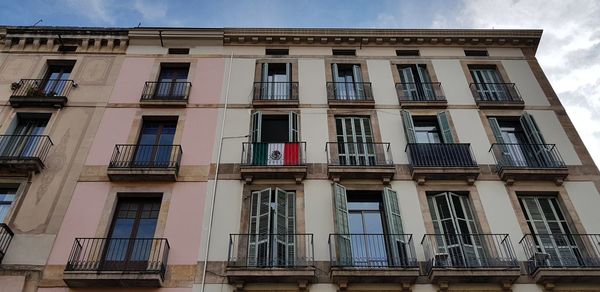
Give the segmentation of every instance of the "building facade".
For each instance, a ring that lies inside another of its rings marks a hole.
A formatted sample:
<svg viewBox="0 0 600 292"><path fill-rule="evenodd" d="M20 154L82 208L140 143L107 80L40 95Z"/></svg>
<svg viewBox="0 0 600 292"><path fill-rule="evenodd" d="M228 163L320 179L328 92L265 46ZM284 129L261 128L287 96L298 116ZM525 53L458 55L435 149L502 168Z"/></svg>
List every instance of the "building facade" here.
<svg viewBox="0 0 600 292"><path fill-rule="evenodd" d="M7 238L0 281L6 291L197 291L600 291L600 218L594 206L600 206L600 174L534 56L543 32L537 30L262 29L137 28L133 29L40 28L6 28L1 32L0 79L5 104L2 111L2 192L3 238Z"/></svg>

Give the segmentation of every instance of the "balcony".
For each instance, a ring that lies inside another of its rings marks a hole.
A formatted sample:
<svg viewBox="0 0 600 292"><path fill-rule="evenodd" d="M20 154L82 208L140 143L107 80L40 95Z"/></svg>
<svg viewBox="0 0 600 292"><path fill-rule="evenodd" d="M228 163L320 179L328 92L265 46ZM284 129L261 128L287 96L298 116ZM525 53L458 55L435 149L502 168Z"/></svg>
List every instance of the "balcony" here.
<svg viewBox="0 0 600 292"><path fill-rule="evenodd" d="M76 238L64 272L63 280L70 288L121 287L161 287L165 277L170 247L167 239L161 238Z"/></svg>
<svg viewBox="0 0 600 292"><path fill-rule="evenodd" d="M413 284L419 275L419 270L411 234L329 234L329 246L331 266L331 276L332 280L342 286L352 283L400 283L406 285Z"/></svg>
<svg viewBox="0 0 600 292"><path fill-rule="evenodd" d="M479 168L475 160L469 143L453 143L449 144L437 143L409 143L406 148L406 152L409 160L412 178L420 184L424 184L428 180L449 180L464 179L470 184L474 183L480 172Z"/></svg>
<svg viewBox="0 0 600 292"><path fill-rule="evenodd" d="M523 108L524 102L519 93L514 83L471 83L470 88L477 104L481 108Z"/></svg>
<svg viewBox="0 0 600 292"><path fill-rule="evenodd" d="M298 183L302 181L305 177L307 172L305 152L306 154L306 142L273 143L251 142L244 142L242 145L242 160L240 170L242 178L248 182L252 182L255 179L293 179Z"/></svg>
<svg viewBox="0 0 600 292"><path fill-rule="evenodd" d="M520 243L524 250L527 259L526 266L527 271L534 279L538 283L553 283L560 282L567 283L571 282L584 283L600 283L600 234L527 234L521 239Z"/></svg>
<svg viewBox="0 0 600 292"><path fill-rule="evenodd" d="M249 282L268 283L304 283L312 281L315 276L314 255L313 234L231 234L229 242L227 267L226 272L230 283L245 283Z"/></svg>
<svg viewBox="0 0 600 292"><path fill-rule="evenodd" d="M326 150L328 157L328 174L331 179L338 182L342 179L380 179L386 182L390 182L396 172L391 153L390 143L375 143L371 142L367 143L333 142L326 142Z"/></svg>
<svg viewBox="0 0 600 292"><path fill-rule="evenodd" d="M72 80L48 79L22 79L18 82L11 83L11 88L13 91L9 99L11 106L16 107L46 107L61 108L66 104L68 100L67 96L73 87L76 87L76 83Z"/></svg>
<svg viewBox="0 0 600 292"><path fill-rule="evenodd" d="M504 285L511 285L520 275L520 267L508 234L425 234L421 242L425 256L425 271L431 281L435 283L496 283Z"/></svg>
<svg viewBox="0 0 600 292"><path fill-rule="evenodd" d="M298 106L298 82L255 82L253 86L253 106L258 107L273 107Z"/></svg>
<svg viewBox="0 0 600 292"><path fill-rule="evenodd" d="M45 167L44 162L53 144L49 136L43 135L0 135L0 168L9 172L39 172Z"/></svg>
<svg viewBox="0 0 600 292"><path fill-rule="evenodd" d="M328 103L330 107L365 107L370 108L374 107L374 101L370 82L327 82L326 85L327 89Z"/></svg>
<svg viewBox="0 0 600 292"><path fill-rule="evenodd" d="M511 184L516 180L553 180L557 185L561 185L564 180L568 175L568 170L557 149L554 144L512 144L502 143L504 144L494 143L490 149L494 156L496 163L496 168L499 175L507 184Z"/></svg>
<svg viewBox="0 0 600 292"><path fill-rule="evenodd" d="M148 145L134 144L128 145L121 144L116 145L107 171L110 181L176 181L178 174L181 161L182 150L180 145Z"/></svg>
<svg viewBox="0 0 600 292"><path fill-rule="evenodd" d="M187 104L190 91L192 86L191 82L165 82L147 81L144 86L140 101L140 105L146 107L185 107Z"/></svg>
<svg viewBox="0 0 600 292"><path fill-rule="evenodd" d="M6 253L14 235L14 234L10 228L6 224L2 223L0 223L0 264L6 254Z"/></svg>
<svg viewBox="0 0 600 292"><path fill-rule="evenodd" d="M403 108L420 107L430 108L437 107L444 107L448 104L442 89L441 83L436 82L434 83L396 83L396 88L400 104Z"/></svg>

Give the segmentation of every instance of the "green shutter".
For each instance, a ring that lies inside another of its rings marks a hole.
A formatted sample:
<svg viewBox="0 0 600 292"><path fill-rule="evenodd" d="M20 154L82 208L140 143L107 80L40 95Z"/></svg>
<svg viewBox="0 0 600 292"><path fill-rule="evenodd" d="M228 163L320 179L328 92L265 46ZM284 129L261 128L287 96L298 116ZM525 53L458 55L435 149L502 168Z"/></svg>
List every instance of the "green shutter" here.
<svg viewBox="0 0 600 292"><path fill-rule="evenodd" d="M261 141L261 137L262 117L262 112L258 111L255 112L251 114L251 136L250 138L251 142L259 142Z"/></svg>
<svg viewBox="0 0 600 292"><path fill-rule="evenodd" d="M281 266L286 266L293 265L295 256L295 207L294 192L287 192L281 189L277 188L275 190L275 201L276 203L273 226L273 232L275 239L276 248L274 249L272 257L276 265Z"/></svg>
<svg viewBox="0 0 600 292"><path fill-rule="evenodd" d="M351 265L352 261L352 254L349 226L347 201L346 188L339 184L334 183L334 196L335 218L335 230L338 235L337 238L337 255L338 263L343 266L346 265Z"/></svg>
<svg viewBox="0 0 600 292"><path fill-rule="evenodd" d="M383 194L383 201L384 205L387 229L389 235L388 237L392 259L392 263L395 265L399 265L407 261L406 249L407 245L403 232L402 222L397 194L393 189L385 187Z"/></svg>
<svg viewBox="0 0 600 292"><path fill-rule="evenodd" d="M413 120L411 115L410 112L409 112L405 110L401 110L401 113L403 121L404 130L407 141L407 143L416 143L416 139L415 134Z"/></svg>
<svg viewBox="0 0 600 292"><path fill-rule="evenodd" d="M501 131L498 122L496 118L490 117L492 118L488 118L489 123L494 136L497 144L498 143L500 144L504 143L502 136L502 132Z"/></svg>
<svg viewBox="0 0 600 292"><path fill-rule="evenodd" d="M248 241L248 258L247 262L248 266L260 266L268 263L268 254L266 251L270 250L270 242L269 238L270 228L270 215L271 209L270 205L271 199L271 189L269 188L263 190L254 192L252 193L251 202L250 219Z"/></svg>
<svg viewBox="0 0 600 292"><path fill-rule="evenodd" d="M268 69L268 63L263 63L262 66L262 74L261 78L262 83L261 86L261 99L269 99L272 97L271 94L271 90L272 86L269 82L273 80L269 80Z"/></svg>
<svg viewBox="0 0 600 292"><path fill-rule="evenodd" d="M362 75L361 69L360 65L353 65L353 73L354 83L356 95L354 98L355 99L361 100L365 99L365 92Z"/></svg>
<svg viewBox="0 0 600 292"><path fill-rule="evenodd" d="M299 123L298 117L298 113L291 111L289 114L289 120L288 118L289 126L289 142L298 142L299 140L299 126L298 121Z"/></svg>
<svg viewBox="0 0 600 292"><path fill-rule="evenodd" d="M534 144L546 144L544 139L535 121L532 116L528 113L524 113L519 119L522 126L526 134L527 140L528 138L529 143Z"/></svg>
<svg viewBox="0 0 600 292"><path fill-rule="evenodd" d="M447 111L443 111L439 113L438 112L437 117L438 121L442 135L442 136L444 143L449 144L454 143L454 139L452 133L448 117L448 113Z"/></svg>

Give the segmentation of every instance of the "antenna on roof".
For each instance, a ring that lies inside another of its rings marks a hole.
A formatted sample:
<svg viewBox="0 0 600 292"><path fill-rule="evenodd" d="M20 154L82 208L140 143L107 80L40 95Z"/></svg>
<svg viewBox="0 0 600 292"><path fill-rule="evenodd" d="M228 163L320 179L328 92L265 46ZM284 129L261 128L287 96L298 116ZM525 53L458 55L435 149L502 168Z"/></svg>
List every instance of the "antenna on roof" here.
<svg viewBox="0 0 600 292"><path fill-rule="evenodd" d="M38 24L44 21L42 20L44 19L39 19L37 22L32 25L34 27Z"/></svg>
<svg viewBox="0 0 600 292"><path fill-rule="evenodd" d="M138 29L141 25L141 22L139 22L137 27Z"/></svg>

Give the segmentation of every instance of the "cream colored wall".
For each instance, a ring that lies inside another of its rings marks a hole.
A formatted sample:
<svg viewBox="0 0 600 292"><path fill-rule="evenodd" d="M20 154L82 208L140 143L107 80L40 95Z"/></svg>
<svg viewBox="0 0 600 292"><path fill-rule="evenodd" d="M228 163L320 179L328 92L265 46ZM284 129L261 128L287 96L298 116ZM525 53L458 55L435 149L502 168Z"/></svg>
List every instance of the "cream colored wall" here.
<svg viewBox="0 0 600 292"><path fill-rule="evenodd" d="M518 48L487 48L488 54L491 57L524 57L522 50Z"/></svg>
<svg viewBox="0 0 600 292"><path fill-rule="evenodd" d="M543 292L544 290L541 286L533 284L514 284L512 287L512 291L515 292Z"/></svg>
<svg viewBox="0 0 600 292"><path fill-rule="evenodd" d="M412 181L391 181L391 188L397 192L398 197L404 233L409 234L413 234L413 243L415 248L417 259L421 261L425 259L424 256L422 247L420 243L423 236L426 232L425 225L416 187L415 183Z"/></svg>
<svg viewBox="0 0 600 292"><path fill-rule="evenodd" d="M446 56L459 57L464 57L464 50L463 48L447 47L426 47L422 48L419 48L420 52L420 55L424 57L442 57Z"/></svg>
<svg viewBox="0 0 600 292"><path fill-rule="evenodd" d="M190 48L190 55L202 55L221 54L225 54L225 50L224 47L220 46L196 46L198 47L194 47ZM230 51L229 54L231 53Z"/></svg>
<svg viewBox="0 0 600 292"><path fill-rule="evenodd" d="M227 261L228 257L229 238L230 234L239 234L241 207L242 181L238 180L218 180L216 197L209 254L208 261ZM202 238L199 256L199 261L204 261L205 256L208 227L210 216L210 210L212 202L212 193L214 181L210 180L207 185L207 191L202 230Z"/></svg>
<svg viewBox="0 0 600 292"><path fill-rule="evenodd" d="M234 55L234 59L236 55L265 55L265 51L266 47L264 46L226 46L228 47L224 47L224 53L229 56L232 52Z"/></svg>
<svg viewBox="0 0 600 292"><path fill-rule="evenodd" d="M242 136L249 135L250 127L250 111L247 109L241 109L229 108L226 114L225 127L223 135L223 143L221 159L221 163L241 163L242 147L242 142L246 142L250 139ZM214 142L212 163L216 163L218 151L220 130L221 126L222 116L225 110L220 108L218 118L217 129Z"/></svg>
<svg viewBox="0 0 600 292"><path fill-rule="evenodd" d="M293 56L294 55L321 55L325 56L332 55L332 48L328 47L306 47L300 46L296 47L292 46L293 47L289 47L289 54Z"/></svg>
<svg viewBox="0 0 600 292"><path fill-rule="evenodd" d="M236 288L232 285L226 284L205 284L204 291L207 292L233 292ZM192 288L192 292L201 292L202 290L201 285L199 284L194 284Z"/></svg>
<svg viewBox="0 0 600 292"><path fill-rule="evenodd" d="M487 137L477 110L471 109L451 109L450 112L453 124L454 124L460 143L471 143L471 148L478 164L494 164L494 159L489 152L491 145Z"/></svg>
<svg viewBox="0 0 600 292"><path fill-rule="evenodd" d="M15 234L1 264L29 265L45 265L56 235L52 234Z"/></svg>
<svg viewBox="0 0 600 292"><path fill-rule="evenodd" d="M536 122L547 144L555 144L562 158L567 165L581 165L581 161L576 153L573 145L569 140L565 131L554 112L549 110L528 110L528 112L533 115Z"/></svg>
<svg viewBox="0 0 600 292"><path fill-rule="evenodd" d="M356 55L359 56L390 56L388 57L396 56L395 49L397 48L390 48L368 47L365 47L361 48L357 48L356 51Z"/></svg>
<svg viewBox="0 0 600 292"><path fill-rule="evenodd" d="M300 131L301 141L306 141L306 153L307 163L327 163L327 154L325 151L326 142L329 142L328 131L327 109L321 108L305 108L301 110L300 123Z"/></svg>
<svg viewBox="0 0 600 292"><path fill-rule="evenodd" d="M324 60L320 59L298 59L299 101L300 104L327 104L326 80Z"/></svg>
<svg viewBox="0 0 600 292"><path fill-rule="evenodd" d="M515 84L525 103L525 105L541 105L545 106L549 105L549 102L532 72L528 63L524 60L503 60L502 63L506 71L511 82Z"/></svg>
<svg viewBox="0 0 600 292"><path fill-rule="evenodd" d="M338 290L338 286L333 284L313 284L309 286L309 291L314 292L337 292Z"/></svg>
<svg viewBox="0 0 600 292"><path fill-rule="evenodd" d="M512 246L519 260L526 260L523 250L518 241L524 236L519 224L507 192L503 182L499 181L486 181L478 180L475 184L482 204L487 221L493 234L508 234L511 240Z"/></svg>
<svg viewBox="0 0 600 292"><path fill-rule="evenodd" d="M305 218L306 233L312 233L314 241L315 261L330 261L328 242L329 234L335 232L334 227L333 204L332 185L331 181L325 180L304 180Z"/></svg>
<svg viewBox="0 0 600 292"><path fill-rule="evenodd" d="M229 103L234 104L238 104L243 103L247 104L251 102L252 98L252 90L254 79L256 60L254 59L245 59L233 58L232 62L229 58L225 58L225 76L222 88L222 97L221 102L225 102L225 96L227 93L227 88L229 84ZM228 79L229 73L231 77L228 85ZM230 70L230 63L232 63L231 67L231 73L227 72Z"/></svg>
<svg viewBox="0 0 600 292"><path fill-rule="evenodd" d="M593 182L589 181L585 182L573 182L569 181L564 183L564 185L580 219L587 233L594 234L600 234L600 212L598 212L598 208L600 205L600 195Z"/></svg>
<svg viewBox="0 0 600 292"><path fill-rule="evenodd" d="M25 281L25 276L0 276L0 292L22 292L24 287Z"/></svg>
<svg viewBox="0 0 600 292"><path fill-rule="evenodd" d="M372 86L372 90L374 98L376 104L398 105L398 100L391 69L390 60L367 60L367 65L369 76Z"/></svg>
<svg viewBox="0 0 600 292"><path fill-rule="evenodd" d="M471 92L464 72L458 60L431 60L438 79L441 84L449 105L474 105L475 103L473 96Z"/></svg>
<svg viewBox="0 0 600 292"><path fill-rule="evenodd" d="M395 109L381 109L377 111L377 115L382 138L382 142L390 142L392 157L395 164L408 164L408 159L405 150L406 144L406 140L402 123L402 119L400 115L400 111Z"/></svg>
<svg viewBox="0 0 600 292"><path fill-rule="evenodd" d="M143 55L152 54L167 54L168 52L168 48L160 46L160 44L157 39L157 45L152 46L150 45L129 45L126 51L126 54L145 54Z"/></svg>

